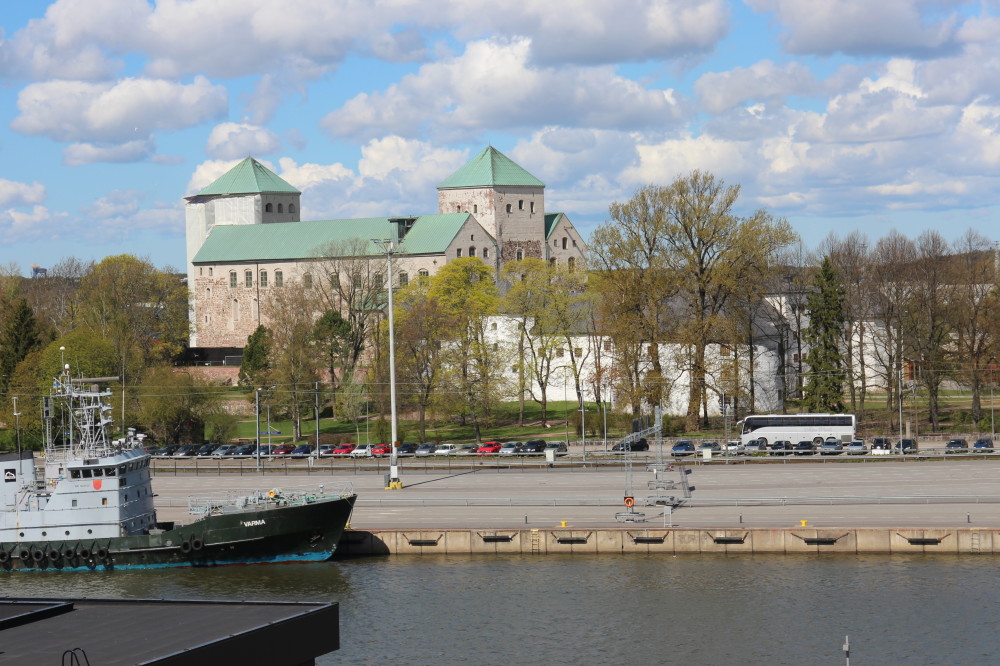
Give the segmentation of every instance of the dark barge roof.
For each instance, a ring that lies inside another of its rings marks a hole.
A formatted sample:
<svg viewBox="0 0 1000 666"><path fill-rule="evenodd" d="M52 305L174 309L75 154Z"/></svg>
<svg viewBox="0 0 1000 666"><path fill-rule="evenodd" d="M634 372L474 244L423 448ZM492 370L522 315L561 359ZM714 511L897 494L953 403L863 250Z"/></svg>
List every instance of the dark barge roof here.
<svg viewBox="0 0 1000 666"><path fill-rule="evenodd" d="M339 607L337 603L193 601L148 600L0 598L0 663L49 664L66 663L63 656L77 649L77 662L104 666L134 664L178 665L263 664L270 666L293 666L313 664L316 657L339 649Z"/></svg>

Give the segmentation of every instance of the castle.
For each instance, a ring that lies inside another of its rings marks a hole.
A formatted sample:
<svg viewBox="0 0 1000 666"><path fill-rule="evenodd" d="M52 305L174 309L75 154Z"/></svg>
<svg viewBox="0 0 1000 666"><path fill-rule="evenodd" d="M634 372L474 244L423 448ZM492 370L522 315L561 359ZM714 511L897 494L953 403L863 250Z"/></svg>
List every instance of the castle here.
<svg viewBox="0 0 1000 666"><path fill-rule="evenodd" d="M186 241L191 330L190 345L204 361L221 361L228 355L239 356L248 336L260 325L270 324L261 306L270 291L294 284L310 287L317 273L333 265L336 281L356 279L355 267L340 275L348 261L365 266L365 274L384 281L385 250L372 240L390 240L394 251L392 286L404 286L412 276L432 275L451 259L474 256L498 270L504 263L532 257L583 269L587 250L582 237L564 213L546 213L543 183L493 147L487 147L439 185L437 214L353 219L300 221L300 191L250 156L198 193L186 198Z"/></svg>

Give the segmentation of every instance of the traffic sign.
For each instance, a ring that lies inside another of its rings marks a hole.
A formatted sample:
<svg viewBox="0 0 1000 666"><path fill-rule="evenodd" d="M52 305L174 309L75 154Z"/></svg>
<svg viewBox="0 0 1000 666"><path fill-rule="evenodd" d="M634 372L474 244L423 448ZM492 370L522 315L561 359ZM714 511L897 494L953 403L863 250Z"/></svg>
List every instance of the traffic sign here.
<svg viewBox="0 0 1000 666"><path fill-rule="evenodd" d="M278 434L282 434L281 431L273 430L275 431L261 431L261 434L268 434L273 435Z"/></svg>

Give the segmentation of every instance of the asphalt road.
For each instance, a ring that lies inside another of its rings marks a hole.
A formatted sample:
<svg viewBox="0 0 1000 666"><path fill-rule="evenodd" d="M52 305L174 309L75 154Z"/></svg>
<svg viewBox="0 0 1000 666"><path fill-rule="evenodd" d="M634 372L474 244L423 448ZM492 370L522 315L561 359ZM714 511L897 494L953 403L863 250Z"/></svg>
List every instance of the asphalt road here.
<svg viewBox="0 0 1000 666"><path fill-rule="evenodd" d="M648 483L656 476L643 465L634 465L630 480L624 469L602 467L526 468L482 467L472 471L458 468L438 469L404 461L401 467L402 490L385 490L383 471L358 471L308 476L156 475L153 482L160 519L187 522L186 501L189 496L274 488L315 488L322 482L327 489L350 483L359 497L351 524L358 529L559 527L563 521L574 527L604 527L622 525L616 518L626 494L632 495L647 525L693 527L792 527L804 520L817 527L941 527L974 526L1000 528L1000 460L957 460L887 462L883 461L854 464L808 463L733 465L692 465L686 477L691 488L689 501L671 511L662 506L645 506L647 498L657 495L684 497L679 467L659 474L660 479L676 483L673 489L648 489Z"/></svg>

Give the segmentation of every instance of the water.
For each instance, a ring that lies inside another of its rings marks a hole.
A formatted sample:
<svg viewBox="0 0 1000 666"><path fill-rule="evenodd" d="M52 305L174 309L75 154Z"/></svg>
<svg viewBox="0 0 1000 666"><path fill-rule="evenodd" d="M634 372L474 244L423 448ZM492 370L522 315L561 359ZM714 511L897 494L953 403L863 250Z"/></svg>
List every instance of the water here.
<svg viewBox="0 0 1000 666"><path fill-rule="evenodd" d="M341 650L319 660L319 664L554 664L844 664L843 636L850 635L852 665L901 663L928 664L993 664L1000 656L1000 632L996 632L996 559L990 557L822 556L544 556L453 556L374 558L331 563L120 572L12 574L0 577L4 595L341 601Z"/></svg>

